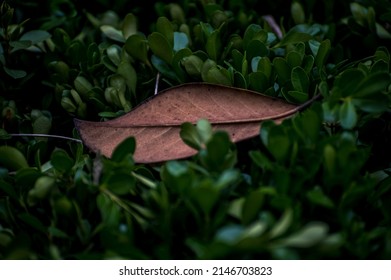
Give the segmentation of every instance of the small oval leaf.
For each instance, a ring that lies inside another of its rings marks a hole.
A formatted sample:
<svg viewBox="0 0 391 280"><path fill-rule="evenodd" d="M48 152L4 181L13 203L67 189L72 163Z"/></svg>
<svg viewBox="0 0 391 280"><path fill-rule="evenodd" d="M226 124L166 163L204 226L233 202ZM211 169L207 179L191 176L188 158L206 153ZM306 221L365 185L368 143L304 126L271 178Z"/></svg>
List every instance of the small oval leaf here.
<svg viewBox="0 0 391 280"><path fill-rule="evenodd" d="M164 60L167 64L171 64L174 53L172 47L168 41L162 34L155 32L154 32L148 36L148 39L149 45L153 53L157 56Z"/></svg>
<svg viewBox="0 0 391 280"><path fill-rule="evenodd" d="M10 146L0 146L0 166L3 166L13 171L28 167L28 165L27 161L22 152L17 149L17 148Z"/></svg>
<svg viewBox="0 0 391 280"><path fill-rule="evenodd" d="M135 58L148 65L149 64L148 59L148 54L147 41L145 37L139 34L135 34L133 35L132 35L126 40L124 48L129 55Z"/></svg>

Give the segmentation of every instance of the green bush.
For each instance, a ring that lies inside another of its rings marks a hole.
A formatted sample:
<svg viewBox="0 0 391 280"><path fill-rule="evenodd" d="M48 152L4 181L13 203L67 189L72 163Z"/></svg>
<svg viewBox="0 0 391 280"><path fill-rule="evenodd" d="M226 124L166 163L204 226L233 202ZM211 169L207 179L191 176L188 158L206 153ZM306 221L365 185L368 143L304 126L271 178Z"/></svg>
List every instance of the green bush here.
<svg viewBox="0 0 391 280"><path fill-rule="evenodd" d="M167 1L145 1L141 4L131 4L127 1L97 1L92 4L69 0L35 1L4 1L1 6L0 47L0 258L5 259L294 259L391 259L391 160L390 68L391 4L387 1L294 1L288 5L282 1L207 1L185 0L174 3ZM137 145L132 137L119 145L110 159L90 153L78 139L73 123L73 117L103 122L124 114L154 94L156 81L161 89L188 82L208 82L253 90L294 103L301 103L316 98L310 107L278 125L271 121L263 122L259 137L234 145L224 131L212 132L209 123L202 120L195 125L184 123L181 128L181 135L186 144L199 150L193 158L154 165L136 165L132 157Z"/></svg>

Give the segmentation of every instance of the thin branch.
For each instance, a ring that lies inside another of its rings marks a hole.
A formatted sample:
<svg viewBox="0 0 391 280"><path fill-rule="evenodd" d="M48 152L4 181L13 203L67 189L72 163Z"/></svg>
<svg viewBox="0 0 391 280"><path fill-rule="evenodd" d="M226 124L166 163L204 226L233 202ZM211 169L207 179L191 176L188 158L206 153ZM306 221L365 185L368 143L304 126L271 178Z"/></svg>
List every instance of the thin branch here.
<svg viewBox="0 0 391 280"><path fill-rule="evenodd" d="M33 134L25 133L22 133L18 134L7 134L13 137L41 137L56 138L60 139L73 141L75 142L82 143L82 140L74 138L63 136L56 135L40 134Z"/></svg>
<svg viewBox="0 0 391 280"><path fill-rule="evenodd" d="M282 40L283 34L280 27L279 26L276 22L273 16L269 15L265 15L261 17L268 23L272 30L277 36L280 40L281 38Z"/></svg>
<svg viewBox="0 0 391 280"><path fill-rule="evenodd" d="M158 72L156 77L155 88L154 95L157 95L158 93L159 87L160 73L161 72Z"/></svg>

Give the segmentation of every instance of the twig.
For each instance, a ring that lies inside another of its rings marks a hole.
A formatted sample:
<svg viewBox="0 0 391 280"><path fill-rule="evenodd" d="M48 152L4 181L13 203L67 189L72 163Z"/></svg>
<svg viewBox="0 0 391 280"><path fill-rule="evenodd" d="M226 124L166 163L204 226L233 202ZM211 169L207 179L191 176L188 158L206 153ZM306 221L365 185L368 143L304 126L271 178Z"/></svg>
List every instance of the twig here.
<svg viewBox="0 0 391 280"><path fill-rule="evenodd" d="M277 36L280 40L281 38L282 40L283 34L280 27L279 26L276 22L273 16L269 15L265 15L261 17L266 21Z"/></svg>
<svg viewBox="0 0 391 280"><path fill-rule="evenodd" d="M155 88L154 95L157 95L158 93L159 87L160 73L161 72L158 72L156 77Z"/></svg>
<svg viewBox="0 0 391 280"><path fill-rule="evenodd" d="M56 135L40 134L36 134L23 133L19 134L7 134L13 137L43 137L56 138L66 140L74 141L80 143L82 143L82 140L69 137Z"/></svg>

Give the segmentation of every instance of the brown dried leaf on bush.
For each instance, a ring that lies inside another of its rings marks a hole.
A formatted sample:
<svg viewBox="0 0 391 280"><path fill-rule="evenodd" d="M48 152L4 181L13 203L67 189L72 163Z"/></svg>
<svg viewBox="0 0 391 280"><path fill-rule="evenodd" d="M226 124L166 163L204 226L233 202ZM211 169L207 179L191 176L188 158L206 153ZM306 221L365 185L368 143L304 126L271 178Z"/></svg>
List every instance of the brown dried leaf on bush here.
<svg viewBox="0 0 391 280"><path fill-rule="evenodd" d="M168 89L151 98L125 115L116 119L104 122L95 122L75 120L75 124L85 145L94 151L110 157L115 147L126 138L131 136L135 137L137 146L134 156L135 161L141 163L151 163L183 158L194 155L196 151L184 144L179 135L181 124L185 122L195 123L202 118L207 119L212 125L215 130L223 130L228 132L233 142L236 142L259 135L260 123L265 120L272 120L280 121L298 111L306 105L295 105L250 91L231 87L201 83L193 83L179 86Z"/></svg>

